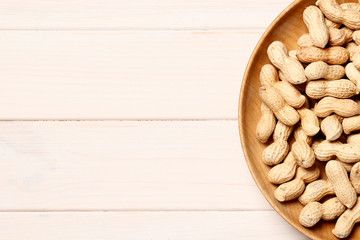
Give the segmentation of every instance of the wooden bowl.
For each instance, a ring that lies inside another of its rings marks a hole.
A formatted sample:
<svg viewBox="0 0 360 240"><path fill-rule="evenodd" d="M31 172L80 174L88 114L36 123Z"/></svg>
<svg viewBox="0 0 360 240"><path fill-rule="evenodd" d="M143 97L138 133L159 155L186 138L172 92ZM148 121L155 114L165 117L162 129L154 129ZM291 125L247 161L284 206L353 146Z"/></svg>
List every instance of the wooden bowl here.
<svg viewBox="0 0 360 240"><path fill-rule="evenodd" d="M268 28L256 46L250 59L243 78L239 103L239 129L243 150L247 164L254 179L263 194L271 205L284 219L298 230L307 236L313 239L319 239L336 240L337 238L331 232L334 227L336 221L327 222L321 221L311 229L302 227L298 221L298 217L300 212L303 207L297 200L285 203L278 202L274 196L274 192L277 186L270 183L268 179L268 173L270 168L263 163L261 158L263 149L268 145L258 142L255 135L257 122L259 121L261 115L260 110L261 101L259 97L258 92L260 86L259 79L259 74L262 66L270 62L267 56L267 49L270 43L276 40L282 41L287 46L288 50L297 49L297 41L299 37L307 31L306 27L302 19L303 12L306 7L315 3L315 0L297 0L281 13ZM356 225L349 239L360 239L360 227ZM338 0L339 3L348 2L358 2L356 1L346 1Z"/></svg>

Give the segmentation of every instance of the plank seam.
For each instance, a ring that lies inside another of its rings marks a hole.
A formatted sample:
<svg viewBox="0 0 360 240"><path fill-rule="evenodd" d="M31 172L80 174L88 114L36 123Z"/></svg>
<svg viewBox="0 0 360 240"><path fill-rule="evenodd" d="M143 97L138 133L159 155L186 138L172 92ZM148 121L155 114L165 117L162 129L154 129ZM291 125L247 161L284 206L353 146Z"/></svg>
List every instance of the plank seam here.
<svg viewBox="0 0 360 240"><path fill-rule="evenodd" d="M190 28L0 28L0 31L65 31L100 31L154 31L219 31L226 32L243 31L252 33L253 31L262 32L266 30L266 26L262 27L250 27L228 28L224 27L216 28L218 27L210 28L196 28L198 27Z"/></svg>
<svg viewBox="0 0 360 240"><path fill-rule="evenodd" d="M119 122L123 121L144 122L206 122L227 121L238 121L238 119L236 118L214 118L212 119L0 119L0 122L102 122L119 121Z"/></svg>
<svg viewBox="0 0 360 240"><path fill-rule="evenodd" d="M0 210L0 213L16 213L14 212L24 213L29 212L40 213L44 212L45 213L51 212L52 213L73 213L80 212L78 213L91 212L260 212L273 212L276 210L272 209L211 209L207 210L201 209L83 209L85 210L80 209L58 210L60 209L49 210L43 209L39 210L29 209L11 209L7 210Z"/></svg>

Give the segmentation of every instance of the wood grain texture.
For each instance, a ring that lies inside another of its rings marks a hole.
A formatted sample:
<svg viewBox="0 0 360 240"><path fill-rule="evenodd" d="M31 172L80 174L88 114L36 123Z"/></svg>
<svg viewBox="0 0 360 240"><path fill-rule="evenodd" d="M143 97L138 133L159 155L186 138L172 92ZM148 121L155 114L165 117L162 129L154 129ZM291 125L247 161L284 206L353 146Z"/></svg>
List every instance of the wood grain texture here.
<svg viewBox="0 0 360 240"><path fill-rule="evenodd" d="M116 240L120 239L135 240L153 239L162 240L186 240L190 239L203 240L217 240L226 238L227 240L250 239L269 239L286 240L306 240L307 238L292 228L279 216L273 211L257 211L253 212L96 212L86 213L80 212L58 213L0 213L0 230L1 236L6 236L7 240L29 239L46 240L50 239L55 240L65 240L69 239L84 240ZM262 226L260 232L258 225Z"/></svg>
<svg viewBox="0 0 360 240"><path fill-rule="evenodd" d="M312 239L321 240L323 239L334 240L338 239L330 232L334 228L335 222L323 222L310 229L301 226L298 220L299 214L303 207L299 202L295 200L284 203L280 203L274 196L276 186L270 183L267 177L269 167L264 164L262 160L262 152L266 145L259 142L256 138L256 124L261 116L260 110L261 100L258 95L260 85L259 78L260 69L265 64L270 63L266 52L269 45L276 40L281 41L290 49L295 47L299 36L306 32L306 27L302 19L304 9L316 1L310 0L297 0L278 17L269 27L259 42L252 55L247 68L245 72L240 96L239 111L239 123L241 139L244 152L248 165L253 176L259 187L269 202L279 214L292 225ZM360 239L360 228L355 228L349 239ZM347 2L356 2L354 1L346 1ZM339 1L341 3L345 1Z"/></svg>
<svg viewBox="0 0 360 240"><path fill-rule="evenodd" d="M0 211L10 211L0 213L0 237L4 239L88 239L270 239L306 239L274 213L258 190L248 172L239 144L236 121L142 122L133 121L85 122L33 122L14 121L0 123L1 160L0 165ZM264 29L291 0L214 1L210 0L150 0L119 1L115 0L13 1L3 0L0 7L1 90L0 101L1 119L181 119L236 119L237 100L242 75L251 52ZM149 212L128 212L133 209L152 210ZM45 213L30 212L40 210L50 211ZM52 211L85 211L83 212L52 212ZM175 212L154 212L161 209ZM103 210L111 212L85 212ZM181 212L177 210L197 210Z"/></svg>
<svg viewBox="0 0 360 240"><path fill-rule="evenodd" d="M259 191L251 178L244 160L240 146L236 121L172 121L168 122L136 121L54 121L20 122L14 121L4 122L0 123L0 144L1 150L0 173L0 210L123 210L127 209L166 210L217 210L242 210L271 209Z"/></svg>
<svg viewBox="0 0 360 240"><path fill-rule="evenodd" d="M208 0L174 0L170 1L164 0L153 0L149 1L143 0L122 1L114 0L83 0L73 1L69 0L59 1L47 1L41 0L23 1L1 0L0 19L0 29L197 29L220 28L265 28L280 12L283 9L293 1L289 0L254 0L250 1L238 0L224 0L220 1Z"/></svg>
<svg viewBox="0 0 360 240"><path fill-rule="evenodd" d="M203 31L104 31L100 33L95 31L2 31L0 39L0 60L1 84L0 107L2 111L0 119L237 119L237 103L242 75L251 52L260 36L260 32Z"/></svg>

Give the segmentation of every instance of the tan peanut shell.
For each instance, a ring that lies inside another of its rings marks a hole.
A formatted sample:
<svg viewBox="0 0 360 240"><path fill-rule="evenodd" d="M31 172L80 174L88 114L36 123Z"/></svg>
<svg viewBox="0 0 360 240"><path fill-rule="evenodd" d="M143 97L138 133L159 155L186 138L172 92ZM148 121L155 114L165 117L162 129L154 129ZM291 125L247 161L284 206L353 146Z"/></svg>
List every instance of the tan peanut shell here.
<svg viewBox="0 0 360 240"><path fill-rule="evenodd" d="M319 222L323 214L323 208L321 203L317 202L311 202L304 206L299 216L299 221L302 226L307 227L312 227L317 223Z"/></svg>
<svg viewBox="0 0 360 240"><path fill-rule="evenodd" d="M358 45L357 44L353 42L349 42L346 46L346 48L348 51L350 55L350 61L354 61L353 60L352 58L354 53L360 49Z"/></svg>
<svg viewBox="0 0 360 240"><path fill-rule="evenodd" d="M317 61L319 62L314 62L308 65L305 69L305 73L308 80L314 80L321 79L334 80L342 78L345 74L345 69L343 66L339 65L329 65L326 63L322 61Z"/></svg>
<svg viewBox="0 0 360 240"><path fill-rule="evenodd" d="M301 48L307 47L314 46L309 33L306 33L301 36L300 37L297 42L297 45Z"/></svg>
<svg viewBox="0 0 360 240"><path fill-rule="evenodd" d="M314 110L315 114L319 117L324 118L328 116L333 113L343 117L351 117L360 114L360 105L356 102L354 100L348 99L339 99L332 97L324 97L324 98L320 100L316 105L315 103Z"/></svg>
<svg viewBox="0 0 360 240"><path fill-rule="evenodd" d="M260 97L265 104L269 107L274 114L278 120L287 125L291 126L296 124L300 119L298 112L293 108L287 104L283 98L277 91L274 87L268 86L264 86L259 89L259 93Z"/></svg>
<svg viewBox="0 0 360 240"><path fill-rule="evenodd" d="M344 118L342 122L343 129L345 134L350 134L351 132L360 130L360 115L359 115L357 116L356 116L348 118Z"/></svg>
<svg viewBox="0 0 360 240"><path fill-rule="evenodd" d="M275 196L277 200L281 202L288 201L292 200L298 197L304 191L305 187L305 183L308 183L313 181L317 179L320 175L320 169L315 166L307 169L301 167L297 168L295 179L289 182L280 185L275 191Z"/></svg>
<svg viewBox="0 0 360 240"><path fill-rule="evenodd" d="M282 122L278 121L275 128L273 136L274 142L265 148L262 154L262 158L265 164L270 165L275 165L279 163L285 158L289 151L289 145L287 141L294 127L285 125Z"/></svg>
<svg viewBox="0 0 360 240"><path fill-rule="evenodd" d="M311 202L306 205L302 210L299 216L299 223L305 227L312 227L322 219L325 220L329 221L334 219L338 217L345 211L346 207L335 197L326 201L322 204L318 202Z"/></svg>
<svg viewBox="0 0 360 240"><path fill-rule="evenodd" d="M345 43L350 40L347 37L346 33L344 29L339 29L330 27L328 31L329 31L329 45L334 46L341 46L345 44Z"/></svg>
<svg viewBox="0 0 360 240"><path fill-rule="evenodd" d="M303 18L304 22L308 29L313 45L317 47L324 48L327 44L329 40L329 31L327 26L326 25L323 13L321 11L318 7L314 6L309 6L304 10L303 14Z"/></svg>
<svg viewBox="0 0 360 240"><path fill-rule="evenodd" d="M330 20L337 23L341 23L350 28L351 29L360 29L360 13L357 11L353 9L344 9L340 7L336 0L317 0L316 4L321 10L326 17Z"/></svg>
<svg viewBox="0 0 360 240"><path fill-rule="evenodd" d="M355 43L358 45L360 44L360 31L358 30L353 32L353 36L352 36Z"/></svg>
<svg viewBox="0 0 360 240"><path fill-rule="evenodd" d="M357 69L360 70L360 48L355 48L355 50L353 52L351 59L352 62Z"/></svg>
<svg viewBox="0 0 360 240"><path fill-rule="evenodd" d="M326 164L325 171L329 181L333 185L335 193L340 202L343 204L348 208L352 208L355 204L357 200L357 195L354 188L350 182L347 172L342 164L337 161L333 160L331 160Z"/></svg>
<svg viewBox="0 0 360 240"><path fill-rule="evenodd" d="M347 62L349 58L349 53L345 48L338 46L334 46L324 49L323 49L315 47L305 47L300 49L297 54L297 57L300 62L306 63L310 63L319 61L323 61L329 64L343 64Z"/></svg>
<svg viewBox="0 0 360 240"><path fill-rule="evenodd" d="M360 141L360 133L356 133L358 134L353 134L348 136L347 141L348 144L350 144L360 147L359 143Z"/></svg>
<svg viewBox="0 0 360 240"><path fill-rule="evenodd" d="M320 126L318 118L315 113L311 110L305 107L303 107L297 110L300 116L302 129L303 129L305 133L309 136L314 136L319 132L320 128Z"/></svg>
<svg viewBox="0 0 360 240"><path fill-rule="evenodd" d="M330 27L334 28L338 28L343 24L339 23L336 23L326 18L325 17L325 22L326 26L330 28Z"/></svg>
<svg viewBox="0 0 360 240"><path fill-rule="evenodd" d="M352 82L346 79L341 79L339 80L323 80L311 81L307 83L306 90L306 95L311 98L314 99L320 99L327 96L332 97L345 99L343 98L350 98L358 94L359 92L356 85Z"/></svg>
<svg viewBox="0 0 360 240"><path fill-rule="evenodd" d="M293 86L297 88L295 89L298 89L301 93L305 92L305 85L306 85L305 83L302 84L298 84ZM289 80L281 70L278 71L280 80L290 82Z"/></svg>
<svg viewBox="0 0 360 240"><path fill-rule="evenodd" d="M275 128L276 122L276 121L275 117L272 111L263 103L261 105L261 112L262 114L260 119L257 125L256 132L256 136L259 141L263 143L267 142L269 138L272 134Z"/></svg>
<svg viewBox="0 0 360 240"><path fill-rule="evenodd" d="M292 146L292 151L296 160L298 165L305 168L308 168L314 165L315 161L315 155L313 149L309 146L312 142L312 137L306 135L304 131L301 126L300 126L295 129L294 133L295 141Z"/></svg>
<svg viewBox="0 0 360 240"><path fill-rule="evenodd" d="M320 161L328 161L336 157L341 161L345 162L346 163L354 163L360 161L360 145L358 144L353 144L349 143L349 139L348 138L348 143L342 143L338 141L332 142L324 140L315 147L313 147L316 158Z"/></svg>
<svg viewBox="0 0 360 240"><path fill-rule="evenodd" d="M297 162L291 150L286 157L283 163L277 165L271 168L268 174L269 179L271 183L276 184L281 184L290 181L294 176L296 172L297 166Z"/></svg>
<svg viewBox="0 0 360 240"><path fill-rule="evenodd" d="M345 68L346 75L349 79L351 81L356 85L358 91L360 91L360 71L355 67L353 63L351 63L351 62L347 64Z"/></svg>
<svg viewBox="0 0 360 240"><path fill-rule="evenodd" d="M299 84L303 83L307 81L305 74L304 68L298 60L289 57L287 49L283 43L279 41L273 41L269 46L267 50L267 53L269 58L273 65L282 71L282 72L286 77L289 81L290 83L295 84Z"/></svg>
<svg viewBox="0 0 360 240"><path fill-rule="evenodd" d="M338 139L341 135L343 131L342 125L341 122L343 118L334 114L327 117L321 122L321 129L325 136L326 136L326 140L330 141L334 141Z"/></svg>
<svg viewBox="0 0 360 240"><path fill-rule="evenodd" d="M273 86L279 81L278 74L277 70L276 69L273 65L269 64L265 64L261 69L260 74L260 82L261 86Z"/></svg>
<svg viewBox="0 0 360 240"><path fill-rule="evenodd" d="M332 195L335 194L333 185L327 180L320 179L315 181L308 184L305 189L301 196L298 198L299 202L303 205L305 205L311 202L315 202L321 200L324 196L328 195Z"/></svg>
<svg viewBox="0 0 360 240"><path fill-rule="evenodd" d="M358 3L343 3L339 5L341 6L340 7L343 9L352 9L357 11L360 12L360 4Z"/></svg>
<svg viewBox="0 0 360 240"><path fill-rule="evenodd" d="M346 171L350 173L352 169L352 167L355 165L352 163L345 163L341 161L339 161L344 167Z"/></svg>
<svg viewBox="0 0 360 240"><path fill-rule="evenodd" d="M349 51L350 55L350 62L351 60L353 65L356 69L360 70L360 46L353 42L351 42L346 45L346 49Z"/></svg>
<svg viewBox="0 0 360 240"><path fill-rule="evenodd" d="M290 50L292 51L288 51L290 52L288 53L290 58L292 58L298 61L298 60L296 56L296 55L298 51L299 50Z"/></svg>
<svg viewBox="0 0 360 240"><path fill-rule="evenodd" d="M323 208L323 214L322 219L328 221L332 220L340 216L346 209L346 207L341 203L337 197L335 197L326 201L322 204Z"/></svg>
<svg viewBox="0 0 360 240"><path fill-rule="evenodd" d="M355 224L359 222L360 220L360 198L358 198L356 203L355 205L352 209L348 209L340 216L335 225L335 227L332 231L335 236L339 238L345 238L349 236Z"/></svg>
<svg viewBox="0 0 360 240"><path fill-rule="evenodd" d="M287 104L293 107L298 108L302 106L305 102L305 98L293 85L286 81L279 81L279 78L278 73L276 69L273 65L269 64L265 64L262 68L260 72L260 82L262 86L270 86L274 87L277 91L283 98Z"/></svg>
<svg viewBox="0 0 360 240"><path fill-rule="evenodd" d="M350 181L355 190L357 194L360 194L360 162L357 162L352 168L350 174Z"/></svg>
<svg viewBox="0 0 360 240"><path fill-rule="evenodd" d="M342 27L341 30L343 30L345 34L345 42L344 44L348 43L353 40L353 35L354 31L353 30L346 27Z"/></svg>

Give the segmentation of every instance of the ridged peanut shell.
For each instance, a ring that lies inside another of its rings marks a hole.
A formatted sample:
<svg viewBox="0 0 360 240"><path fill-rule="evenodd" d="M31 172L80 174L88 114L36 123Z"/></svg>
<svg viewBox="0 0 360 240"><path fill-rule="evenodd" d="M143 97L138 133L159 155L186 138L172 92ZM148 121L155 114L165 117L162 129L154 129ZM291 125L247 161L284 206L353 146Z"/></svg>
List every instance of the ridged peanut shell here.
<svg viewBox="0 0 360 240"><path fill-rule="evenodd" d="M294 59L298 61L297 57L296 56L296 55L298 51L299 50L292 50L288 52L289 57Z"/></svg>
<svg viewBox="0 0 360 240"><path fill-rule="evenodd" d="M267 104L262 103L261 106L261 117L257 125L256 132L256 136L259 141L263 143L267 142L269 138L272 134L274 130L276 125L276 121L275 117L273 113L266 105Z"/></svg>
<svg viewBox="0 0 360 240"><path fill-rule="evenodd" d="M314 46L311 38L309 33L306 33L299 37L299 38L297 42L297 44L300 48Z"/></svg>
<svg viewBox="0 0 360 240"><path fill-rule="evenodd" d="M305 102L305 96L304 96L300 93L298 89L297 89L290 83L286 81L280 81L276 83L275 84L274 86L278 92L284 99L287 104L292 107L296 108L300 108Z"/></svg>
<svg viewBox="0 0 360 240"><path fill-rule="evenodd" d="M334 46L340 46L344 45L347 41L348 39L346 33L344 29L339 29L330 27L328 31L329 33L329 45Z"/></svg>
<svg viewBox="0 0 360 240"><path fill-rule="evenodd" d="M262 157L263 161L265 164L270 166L275 165L281 162L285 157L289 151L289 146L288 142L283 140L279 140L274 142L265 148L262 154Z"/></svg>
<svg viewBox="0 0 360 240"><path fill-rule="evenodd" d="M327 44L329 40L329 31L327 26L326 25L323 13L321 11L318 7L314 6L309 6L304 10L303 14L303 18L304 22L308 29L313 45L322 48L324 48Z"/></svg>
<svg viewBox="0 0 360 240"><path fill-rule="evenodd" d="M355 48L355 49L352 54L351 59L352 62L357 69L360 70L360 48L359 47Z"/></svg>
<svg viewBox="0 0 360 240"><path fill-rule="evenodd" d="M354 53L360 49L360 48L356 43L352 42L351 42L346 45L346 49L347 49L350 55L350 61L354 61L353 60L352 58Z"/></svg>
<svg viewBox="0 0 360 240"><path fill-rule="evenodd" d="M260 82L261 86L273 86L279 79L278 73L276 69L273 65L269 64L265 64L261 69L260 74Z"/></svg>
<svg viewBox="0 0 360 240"><path fill-rule="evenodd" d="M340 7L343 9L352 9L357 11L360 12L360 4L358 3L343 3L339 5L341 6Z"/></svg>
<svg viewBox="0 0 360 240"><path fill-rule="evenodd" d="M290 181L294 176L296 172L297 166L297 164L294 156L292 152L290 151L286 157L283 163L277 165L271 168L268 174L269 179L271 183L276 184L281 184Z"/></svg>
<svg viewBox="0 0 360 240"><path fill-rule="evenodd" d="M346 49L349 51L350 55L350 61L353 62L348 64L352 64L356 69L360 70L360 46L353 42L351 42L346 45Z"/></svg>
<svg viewBox="0 0 360 240"><path fill-rule="evenodd" d="M289 125L291 126L296 124L300 119L299 115L296 110L287 104L283 98L277 91L275 88L268 86L264 86L259 89L259 93L260 97L265 104L269 107L279 121L283 122L284 124Z"/></svg>
<svg viewBox="0 0 360 240"><path fill-rule="evenodd" d="M325 167L325 171L329 181L330 181L334 188L335 193L340 202L346 206L348 208L352 208L355 204L357 200L357 195L354 188L350 182L347 172L343 166L342 164L337 161L333 160L332 160L327 163Z"/></svg>
<svg viewBox="0 0 360 240"><path fill-rule="evenodd" d="M356 223L360 221L360 197L359 199L358 197L357 202L353 208L352 209L348 209L340 216L335 225L335 227L332 231L335 236L339 238L345 238L349 236L355 224Z"/></svg>
<svg viewBox="0 0 360 240"><path fill-rule="evenodd" d="M300 84L306 82L306 78L304 69L301 63L297 60L288 56L288 52L287 49L283 43L279 41L273 41L269 46L267 50L267 53L270 60L273 65L282 71L282 72L286 77L289 81L290 83L295 84Z"/></svg>
<svg viewBox="0 0 360 240"><path fill-rule="evenodd" d="M334 80L342 78L345 74L345 69L343 66L339 65L329 65L322 61L318 61L310 64L305 68L305 73L308 80L314 80L321 79Z"/></svg>
<svg viewBox="0 0 360 240"><path fill-rule="evenodd" d="M360 194L360 162L357 162L352 168L350 174L350 181L355 190L357 194Z"/></svg>
<svg viewBox="0 0 360 240"><path fill-rule="evenodd" d="M353 9L342 9L336 0L317 0L316 4L327 18L332 21L343 24L351 29L360 29L360 13L357 11Z"/></svg>
<svg viewBox="0 0 360 240"><path fill-rule="evenodd" d="M265 64L262 68L260 72L260 82L262 86L273 86L281 96L282 96L286 103L293 107L297 108L301 107L304 103L305 102L305 98L293 85L286 81L279 81L279 78L278 73L276 69L273 65L269 64Z"/></svg>
<svg viewBox="0 0 360 240"><path fill-rule="evenodd" d="M346 209L346 207L341 203L337 197L335 197L326 201L322 204L323 212L322 219L328 221L332 220L340 216Z"/></svg>
<svg viewBox="0 0 360 240"><path fill-rule="evenodd" d="M350 98L358 94L359 92L355 84L352 82L346 79L342 79L338 80L323 80L311 81L307 83L306 90L305 90L307 96L313 99L318 99L329 96L329 97L342 98L342 99L346 98Z"/></svg>
<svg viewBox="0 0 360 240"><path fill-rule="evenodd" d="M316 135L319 131L320 130L320 126L318 118L315 113L311 110L307 108L304 107L297 110L300 116L302 129L303 129L308 136L312 136Z"/></svg>
<svg viewBox="0 0 360 240"><path fill-rule="evenodd" d="M289 151L289 145L287 141L293 129L293 127L292 126L288 126L284 124L281 122L277 122L274 132L273 136L274 142L265 148L262 154L262 158L264 163L271 166L279 163L285 158Z"/></svg>
<svg viewBox="0 0 360 240"><path fill-rule="evenodd" d="M354 163L360 161L360 145L353 144L349 143L342 143L338 141L333 142L327 141L326 140L319 143L315 148L314 146L314 151L316 158L320 161L328 161L336 157L341 161L347 163Z"/></svg>
<svg viewBox="0 0 360 240"><path fill-rule="evenodd" d="M293 126L289 126L284 124L283 123L278 121L275 128L273 136L274 141L277 141L282 140L287 141L287 140L291 134L293 130Z"/></svg>
<svg viewBox="0 0 360 240"><path fill-rule="evenodd" d="M295 179L289 182L280 185L275 191L275 196L277 200L281 202L288 201L292 200L298 197L304 191L305 187L305 183L311 182L315 180L320 176L320 172L319 168L315 167L309 168L310 169L305 169L301 167L300 166L297 170Z"/></svg>
<svg viewBox="0 0 360 240"><path fill-rule="evenodd" d="M321 200L324 196L328 195L333 194L335 193L332 184L328 181L322 179L314 181L308 184L305 189L301 196L298 199L301 204L305 205L311 202L315 202Z"/></svg>
<svg viewBox="0 0 360 240"><path fill-rule="evenodd" d="M330 27L334 28L338 28L343 24L337 23L336 23L326 18L325 19L326 26L330 28Z"/></svg>
<svg viewBox="0 0 360 240"><path fill-rule="evenodd" d="M342 125L341 123L342 119L343 118L336 115L331 115L327 117L321 122L321 129L325 136L326 136L326 140L330 141L334 141L338 139L341 135L343 131Z"/></svg>
<svg viewBox="0 0 360 240"><path fill-rule="evenodd" d="M348 28L349 27L342 27L341 30L343 30L345 34L345 42L344 44L348 43L353 40L353 35L354 31L353 30Z"/></svg>
<svg viewBox="0 0 360 240"><path fill-rule="evenodd" d="M346 171L350 173L352 169L352 167L355 165L352 163L345 163L341 161L339 161L344 167Z"/></svg>
<svg viewBox="0 0 360 240"><path fill-rule="evenodd" d="M339 99L332 97L324 97L324 98L320 100L316 105L315 103L314 110L315 114L319 117L324 118L328 116L333 113L343 117L351 117L360 114L360 105L356 102L354 100L348 99Z"/></svg>
<svg viewBox="0 0 360 240"><path fill-rule="evenodd" d="M346 209L344 205L335 197L326 201L322 204L318 202L311 202L306 205L302 210L299 216L299 221L303 226L308 227L312 227L322 219L329 221L334 219L340 216L345 210Z"/></svg>
<svg viewBox="0 0 360 240"><path fill-rule="evenodd" d="M360 130L360 115L359 115L357 116L356 116L348 118L344 118L342 122L343 129L345 134L350 134L351 132Z"/></svg>
<svg viewBox="0 0 360 240"><path fill-rule="evenodd" d="M323 208L321 203L317 202L311 202L304 206L304 207L300 213L299 217L299 221L302 226L307 227L312 227L317 223L319 222L322 217L323 213Z"/></svg>
<svg viewBox="0 0 360 240"><path fill-rule="evenodd" d="M305 47L300 49L297 54L297 58L298 58L300 62L306 63L310 63L319 61L323 61L329 64L343 64L347 62L349 58L349 53L345 48L337 46L333 46L335 47L331 47L324 49L319 48L315 47Z"/></svg>
<svg viewBox="0 0 360 240"><path fill-rule="evenodd" d="M358 134L353 134L348 136L347 141L348 144L355 145L356 147L360 147L359 145L360 141L360 133L356 133Z"/></svg>
<svg viewBox="0 0 360 240"><path fill-rule="evenodd" d="M356 68L352 62L351 62L347 64L345 68L346 75L349 79L351 81L356 85L358 91L360 91L360 71Z"/></svg>
<svg viewBox="0 0 360 240"><path fill-rule="evenodd" d="M355 43L358 45L360 44L360 30L356 30L358 31L354 31L352 37Z"/></svg>
<svg viewBox="0 0 360 240"><path fill-rule="evenodd" d="M297 162L299 166L306 168L312 167L315 162L315 155L313 150L310 146L312 139L311 137L307 136L303 129L299 126L294 132L294 136L296 140L292 146L292 151Z"/></svg>

